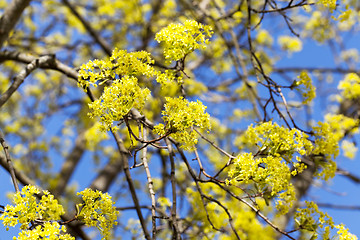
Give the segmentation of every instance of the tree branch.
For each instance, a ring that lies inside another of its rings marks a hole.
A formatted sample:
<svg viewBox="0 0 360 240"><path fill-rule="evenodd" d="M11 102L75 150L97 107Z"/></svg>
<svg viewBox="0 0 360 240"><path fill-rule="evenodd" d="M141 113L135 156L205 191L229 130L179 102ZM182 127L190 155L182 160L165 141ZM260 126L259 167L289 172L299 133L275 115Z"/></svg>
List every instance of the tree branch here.
<svg viewBox="0 0 360 240"><path fill-rule="evenodd" d="M148 183L148 187L150 195L151 200L151 204L152 224L152 239L155 240L156 238L156 213L156 204L155 193L153 185L153 183L149 167L147 157L147 147L144 147L142 151L142 160L146 174ZM143 126L143 136L144 141L147 141L147 130L145 126Z"/></svg>
<svg viewBox="0 0 360 240"><path fill-rule="evenodd" d="M71 3L67 0L62 0L62 1L70 10L74 15L74 16L78 18L85 28L94 39L101 47L106 53L107 55L111 56L112 52L112 50L110 46L107 43L91 26L79 13Z"/></svg>
<svg viewBox="0 0 360 240"><path fill-rule="evenodd" d="M146 239L149 240L151 239L150 235L148 232L146 225L145 220L141 211L141 209L134 184L131 175L129 167L129 164L126 158L127 151L121 140L121 139L117 133L113 132L112 133L112 134L115 140L120 154L124 156L121 157L122 164L124 168L124 171L125 175L130 191L136 210L142 229Z"/></svg>
<svg viewBox="0 0 360 240"><path fill-rule="evenodd" d="M74 172L75 168L82 156L85 150L85 142L84 133L80 133L80 134L75 141L75 145L68 156L67 157L63 164L59 174L58 177L59 181L56 187L52 193L56 196L60 196L64 191L73 172Z"/></svg>
<svg viewBox="0 0 360 240"><path fill-rule="evenodd" d="M9 34L16 24L20 18L25 8L30 4L31 0L14 0L6 7L4 12L0 19L0 49L1 49L4 43L8 38Z"/></svg>
<svg viewBox="0 0 360 240"><path fill-rule="evenodd" d="M46 63L48 64L54 61L54 59L55 59L53 55L47 55L41 57L37 59L32 60L14 79L14 80L8 90L0 96L0 107L2 107L7 101L11 96L19 87L24 81L27 76L31 74L31 72L38 68L42 65Z"/></svg>
<svg viewBox="0 0 360 240"><path fill-rule="evenodd" d="M177 222L177 203L176 184L175 173L175 169L174 152L170 141L167 137L165 140L165 141L167 145L169 153L170 160L171 166L171 171L170 176L172 191L172 201L171 216L173 228L173 235L174 235L173 239L179 240L181 238Z"/></svg>
<svg viewBox="0 0 360 240"><path fill-rule="evenodd" d="M0 129L0 142L4 150L8 168L7 168L11 176L15 190L17 191L15 192L20 192L20 191L17 180L14 167L13 168L13 163L12 163L10 155L8 149L9 148L5 141L3 132Z"/></svg>
<svg viewBox="0 0 360 240"><path fill-rule="evenodd" d="M78 72L74 69L68 65L64 64L55 58L55 56L51 56L54 57L54 61L48 62L39 62L39 64L38 68L55 70L62 73L68 77L76 81L77 83L78 79ZM0 62L2 62L8 60L13 60L27 64L29 64L34 61L36 60L36 58L32 56L22 53L14 51L9 51L5 50L0 52ZM87 93L91 101L94 101L95 99L88 87L86 94Z"/></svg>

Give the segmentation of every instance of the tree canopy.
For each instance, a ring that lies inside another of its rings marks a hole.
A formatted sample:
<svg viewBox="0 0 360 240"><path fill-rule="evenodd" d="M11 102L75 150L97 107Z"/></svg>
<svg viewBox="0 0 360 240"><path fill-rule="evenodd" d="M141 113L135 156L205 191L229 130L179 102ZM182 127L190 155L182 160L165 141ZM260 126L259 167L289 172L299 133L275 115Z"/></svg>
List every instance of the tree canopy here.
<svg viewBox="0 0 360 240"><path fill-rule="evenodd" d="M353 0L126 0L95 0L85 1L63 0L0 0L0 141L4 151L0 156L0 163L12 181L4 183L13 186L14 192L9 195L10 203L0 202L0 223L7 230L13 227L21 229L14 239L294 239L358 239L348 227L326 212L326 207L360 210L359 206L338 205L332 201L318 202L311 192L315 187L326 188L341 175L350 183L360 184L357 170L344 167L349 160L356 158L360 116L359 38L360 2Z"/></svg>

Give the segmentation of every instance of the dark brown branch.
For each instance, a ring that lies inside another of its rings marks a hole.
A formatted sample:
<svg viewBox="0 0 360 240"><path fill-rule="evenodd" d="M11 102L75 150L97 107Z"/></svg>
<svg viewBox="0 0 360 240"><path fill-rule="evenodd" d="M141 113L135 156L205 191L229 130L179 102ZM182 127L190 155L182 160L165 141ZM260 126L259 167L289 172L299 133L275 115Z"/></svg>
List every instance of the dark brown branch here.
<svg viewBox="0 0 360 240"><path fill-rule="evenodd" d="M134 206L131 206L127 207L116 207L116 210L120 211L131 210L136 210L136 207ZM151 210L153 208L150 206L145 205L141 205L138 207Z"/></svg>
<svg viewBox="0 0 360 240"><path fill-rule="evenodd" d="M316 203L319 207L324 208L329 208L337 210L354 210L358 211L360 210L360 206L346 205L340 205L325 203Z"/></svg>
<svg viewBox="0 0 360 240"><path fill-rule="evenodd" d="M348 178L354 182L358 184L360 183L360 177L356 176L348 171L340 168L337 168L337 171L336 171L338 174Z"/></svg>
<svg viewBox="0 0 360 240"><path fill-rule="evenodd" d="M3 14L0 19L0 49L1 49L4 43L8 38L9 34L13 29L20 18L25 8L30 4L31 0L13 0L5 9Z"/></svg>
<svg viewBox="0 0 360 240"><path fill-rule="evenodd" d="M293 5L290 5L290 4L282 8L276 8L269 10L258 10L251 8L251 12L252 11L255 13L269 13L278 12L282 13L284 11L290 10L290 9L302 7L302 6L313 5L313 3L306 3L306 0L303 1Z"/></svg>
<svg viewBox="0 0 360 240"><path fill-rule="evenodd" d="M0 142L4 150L7 163L8 169L12 179L14 187L16 192L20 192L20 191L17 180L14 167L13 168L13 163L12 163L10 155L8 150L9 148L6 142L5 141L3 132L0 129Z"/></svg>
<svg viewBox="0 0 360 240"><path fill-rule="evenodd" d="M157 233L156 226L156 201L155 194L152 177L151 178L151 173L149 167L147 157L147 147L144 147L142 151L142 160L146 174L148 183L148 187L150 195L151 200L151 204L152 224L152 239L155 240L156 238L156 231ZM145 142L147 139L147 131L146 127L143 127L143 136L142 136Z"/></svg>
<svg viewBox="0 0 360 240"><path fill-rule="evenodd" d="M78 73L76 70L69 66L64 64L58 60L53 56L51 57L54 57L54 61L49 62L39 62L39 66L37 67L44 69L51 69L62 73L68 77L76 81L78 81ZM9 51L5 50L0 52L0 62L2 62L8 60L13 60L19 62L26 63L24 64L29 64L35 60L36 60L36 58L32 56L22 53L14 51ZM94 101L95 99L90 90L88 88L86 93L89 97L91 101Z"/></svg>
<svg viewBox="0 0 360 240"><path fill-rule="evenodd" d="M175 172L175 168L174 153L170 140L166 137L165 141L167 145L169 153L170 162L171 168L170 178L172 191L172 201L171 216L173 228L173 239L179 240L180 238L180 234L178 225L177 220L177 202L176 185Z"/></svg>
<svg viewBox="0 0 360 240"><path fill-rule="evenodd" d="M11 96L19 87L24 81L27 76L33 71L38 68L42 65L45 64L49 64L54 61L54 56L50 55L46 55L41 57L37 59L32 60L14 79L11 85L7 90L7 91L0 96L0 107L2 107L8 100Z"/></svg>

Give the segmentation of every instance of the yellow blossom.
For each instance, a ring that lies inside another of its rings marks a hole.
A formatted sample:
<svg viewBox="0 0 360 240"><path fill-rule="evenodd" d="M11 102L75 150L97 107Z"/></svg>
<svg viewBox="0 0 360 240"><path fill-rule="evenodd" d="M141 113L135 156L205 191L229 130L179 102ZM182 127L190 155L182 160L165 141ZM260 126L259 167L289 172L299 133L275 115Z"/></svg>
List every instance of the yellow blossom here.
<svg viewBox="0 0 360 240"><path fill-rule="evenodd" d="M302 43L300 39L295 37L287 36L280 36L278 40L278 42L282 49L286 50L290 52L298 52L302 50Z"/></svg>
<svg viewBox="0 0 360 240"><path fill-rule="evenodd" d="M157 33L155 38L159 43L163 43L164 49L164 53L165 59L172 61L177 61L184 58L188 54L192 52L197 49L205 48L205 46L208 42L208 37L212 37L211 36L213 32L210 26L204 25L193 20L188 20L181 24L170 24Z"/></svg>
<svg viewBox="0 0 360 240"><path fill-rule="evenodd" d="M345 75L345 79L339 82L338 89L342 91L341 94L344 98L351 99L355 99L359 97L360 97L360 77L355 73L350 73Z"/></svg>
<svg viewBox="0 0 360 240"><path fill-rule="evenodd" d="M161 124L155 126L154 130L158 135L163 135L170 132L173 138L181 143L183 148L188 149L192 149L197 142L196 134L193 128L196 126L201 129L210 130L210 118L209 114L205 112L206 108L200 101L194 102L190 102L182 97L177 98L173 98L167 97L166 100L165 109L162 113L165 125Z"/></svg>

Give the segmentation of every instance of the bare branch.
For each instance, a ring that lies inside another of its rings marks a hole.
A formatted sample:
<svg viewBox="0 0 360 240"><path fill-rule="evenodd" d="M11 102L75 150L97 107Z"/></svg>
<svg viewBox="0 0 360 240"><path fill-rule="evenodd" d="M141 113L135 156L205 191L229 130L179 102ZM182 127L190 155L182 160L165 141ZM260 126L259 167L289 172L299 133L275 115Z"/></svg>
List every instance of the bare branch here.
<svg viewBox="0 0 360 240"><path fill-rule="evenodd" d="M360 210L360 206L346 205L341 205L325 203L315 203L320 207L325 208L329 208L337 210L354 210L358 211Z"/></svg>
<svg viewBox="0 0 360 240"><path fill-rule="evenodd" d="M177 221L177 203L176 184L175 173L175 169L174 152L170 141L167 137L165 140L165 141L167 145L169 153L169 155L171 166L171 171L170 176L172 191L172 201L171 216L173 228L174 239L179 240L180 238L180 234Z"/></svg>
<svg viewBox="0 0 360 240"><path fill-rule="evenodd" d="M85 28L94 39L101 47L106 53L106 54L110 56L112 54L112 50L110 46L107 43L91 26L79 13L71 3L67 0L62 0L62 1L70 10L74 15L74 16L78 18Z"/></svg>
<svg viewBox="0 0 360 240"><path fill-rule="evenodd" d="M141 209L134 184L131 175L129 167L129 164L126 158L127 151L121 140L120 136L116 133L112 131L112 134L116 142L119 152L122 156L121 158L122 164L124 168L123 168L125 175L130 191L136 210L142 229L146 239L149 240L151 239L150 235L148 232L146 225L145 220L141 211Z"/></svg>
<svg viewBox="0 0 360 240"><path fill-rule="evenodd" d="M156 238L156 217L156 204L155 193L152 180L150 171L147 159L147 147L144 147L142 151L142 160L146 174L147 178L149 191L151 199L151 203L152 223L152 239L155 240ZM144 141L147 141L147 130L145 126L143 126L143 136Z"/></svg>
<svg viewBox="0 0 360 240"><path fill-rule="evenodd" d="M0 19L0 49L1 49L4 43L8 38L9 34L16 24L20 18L25 8L30 4L31 0L14 0L6 7L4 12Z"/></svg>
<svg viewBox="0 0 360 240"><path fill-rule="evenodd" d="M46 55L32 61L26 66L26 68L21 71L14 79L14 80L8 90L0 96L0 107L2 107L7 101L11 96L19 87L23 82L28 75L37 68L46 63L49 63L54 61L54 56L52 55Z"/></svg>
<svg viewBox="0 0 360 240"><path fill-rule="evenodd" d="M338 174L348 178L354 182L355 183L359 184L360 182L360 177L353 174L346 170L339 168L338 167L336 172L338 173Z"/></svg>
<svg viewBox="0 0 360 240"><path fill-rule="evenodd" d="M76 70L69 66L63 63L56 59L54 55L50 55L55 59L52 61L39 61L38 64L39 64L38 68L47 69L51 69L62 73L68 77L76 81L77 83L78 79L78 73ZM0 62L2 62L8 60L13 60L24 63L29 64L36 60L36 58L32 56L22 53L14 51L9 51L5 50L0 52ZM89 88L87 88L87 92L86 92L92 102L96 99L95 98L92 94Z"/></svg>
<svg viewBox="0 0 360 240"><path fill-rule="evenodd" d="M26 185L36 185L34 181L32 180L27 176L21 172L20 172L15 169L14 168L15 174L15 175L17 179L21 184ZM0 154L0 164L4 169L10 173L10 169L6 159L2 156Z"/></svg>
<svg viewBox="0 0 360 240"><path fill-rule="evenodd" d="M9 147L5 141L3 132L0 129L0 142L4 150L6 159L7 161L8 169L12 179L14 187L16 191L16 192L20 192L20 191L17 180L14 167L13 168L13 163L12 163L10 155L8 149Z"/></svg>

